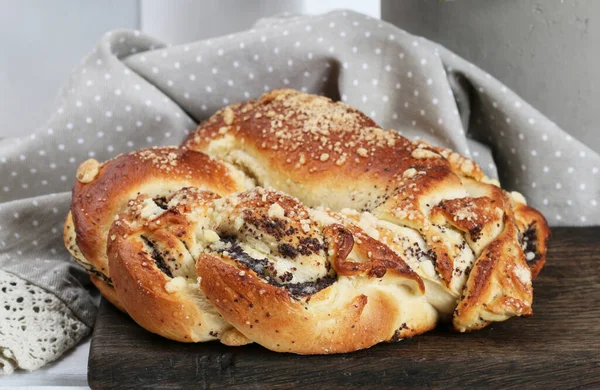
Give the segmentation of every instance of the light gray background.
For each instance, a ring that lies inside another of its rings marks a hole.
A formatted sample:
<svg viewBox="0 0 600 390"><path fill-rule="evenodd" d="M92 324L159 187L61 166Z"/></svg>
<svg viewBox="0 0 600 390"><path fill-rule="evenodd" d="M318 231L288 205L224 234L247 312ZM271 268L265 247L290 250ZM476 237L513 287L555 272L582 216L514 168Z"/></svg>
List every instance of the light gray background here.
<svg viewBox="0 0 600 390"><path fill-rule="evenodd" d="M338 8L350 9L378 18L380 14L380 0L262 0L258 1L232 0L8 0L0 0L0 138L30 134L47 120L51 113L59 89L80 61L97 43L105 32L119 28L139 29L163 41L174 44L185 43L248 29L257 19L285 12L319 14Z"/></svg>
<svg viewBox="0 0 600 390"><path fill-rule="evenodd" d="M118 27L137 28L138 24L137 0L82 1L78 0L0 0L0 137L22 136L31 133L48 119L60 87L87 53L94 47L101 36L107 31Z"/></svg>
<svg viewBox="0 0 600 390"><path fill-rule="evenodd" d="M489 72L565 130L596 151L600 151L599 115L597 106L600 99L600 0L461 0L449 1L431 0L382 0L382 19L391 22L412 33L423 36L439 43Z"/></svg>
<svg viewBox="0 0 600 390"><path fill-rule="evenodd" d="M249 29L258 19L284 13L303 14L318 14L325 13L338 8L350 9L380 19L380 0L236 0L179 0L175 1L155 0L140 0L140 29L150 35L172 44L188 43L202 39L224 35Z"/></svg>

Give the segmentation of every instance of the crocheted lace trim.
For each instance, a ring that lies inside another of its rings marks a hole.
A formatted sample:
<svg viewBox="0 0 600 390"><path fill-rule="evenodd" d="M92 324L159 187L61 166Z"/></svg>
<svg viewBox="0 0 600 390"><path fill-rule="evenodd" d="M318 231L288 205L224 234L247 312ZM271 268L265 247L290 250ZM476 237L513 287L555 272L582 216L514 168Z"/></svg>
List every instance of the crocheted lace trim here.
<svg viewBox="0 0 600 390"><path fill-rule="evenodd" d="M30 371L37 369L61 356L64 352L76 344L92 330L76 318L65 304L52 294L13 275L0 269L0 374L11 374L17 367Z"/></svg>

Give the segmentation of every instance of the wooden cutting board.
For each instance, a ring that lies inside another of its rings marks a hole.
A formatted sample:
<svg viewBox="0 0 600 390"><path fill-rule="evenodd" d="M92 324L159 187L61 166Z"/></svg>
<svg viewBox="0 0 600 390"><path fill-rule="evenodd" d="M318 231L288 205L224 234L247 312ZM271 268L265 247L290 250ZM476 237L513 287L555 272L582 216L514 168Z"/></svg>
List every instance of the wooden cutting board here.
<svg viewBox="0 0 600 390"><path fill-rule="evenodd" d="M517 318L468 334L452 333L444 325L430 333L393 344L385 344L350 354L323 356L304 356L274 353L259 346L227 347L218 343L186 344L170 341L147 332L106 302L102 303L94 330L89 359L88 376L90 386L95 389L122 388L294 388L298 387L317 388L493 388L538 389L600 388L600 227L592 228L558 228L553 230L547 264L534 285L534 317Z"/></svg>

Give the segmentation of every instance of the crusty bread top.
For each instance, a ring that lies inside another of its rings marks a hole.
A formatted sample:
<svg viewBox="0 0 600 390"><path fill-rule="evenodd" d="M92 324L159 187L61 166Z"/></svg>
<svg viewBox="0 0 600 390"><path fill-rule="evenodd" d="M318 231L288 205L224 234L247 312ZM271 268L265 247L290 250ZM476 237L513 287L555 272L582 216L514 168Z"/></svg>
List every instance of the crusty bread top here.
<svg viewBox="0 0 600 390"><path fill-rule="evenodd" d="M427 181L442 180L453 172L478 179L484 176L478 166L470 160L442 148L433 148L423 142L417 143L400 136L397 132L382 129L362 113L340 102L333 102L325 97L301 93L291 90L276 90L263 95L258 100L226 107L201 124L196 132L190 135L184 145L245 167L252 174L257 176L264 186L270 186L296 195L304 184L313 188L320 185L340 189L351 196L355 192L354 199L344 202L344 206L359 209L371 209L396 190L396 178L412 172L427 172ZM317 200L307 196L300 196L301 200L311 205L318 205ZM254 157L253 161L244 158L239 151ZM267 167L269 172L262 174L262 168L248 164ZM286 183L288 178L292 180L292 184ZM327 204L335 209L336 204ZM289 191L290 186L297 187Z"/></svg>

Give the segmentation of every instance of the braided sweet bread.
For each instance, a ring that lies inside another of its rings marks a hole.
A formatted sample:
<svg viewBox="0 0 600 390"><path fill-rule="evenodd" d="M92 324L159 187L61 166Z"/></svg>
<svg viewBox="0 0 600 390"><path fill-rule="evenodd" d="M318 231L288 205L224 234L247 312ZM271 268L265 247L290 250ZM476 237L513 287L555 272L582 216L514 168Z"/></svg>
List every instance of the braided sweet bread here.
<svg viewBox="0 0 600 390"><path fill-rule="evenodd" d="M472 330L515 316L531 315L532 281L544 264L549 229L542 215L526 205L522 196L502 190L497 182L488 179L474 162L451 151L408 140L390 130L384 130L357 110L331 100L290 90L276 90L255 101L229 106L201 124L179 149L154 149L119 157L104 164L85 162L78 173L71 211L65 224L65 243L75 258L86 267L105 296L148 330L179 341L218 340L232 346L254 341L272 350L306 354L347 352L422 333L434 327L439 320L451 321L458 331ZM163 172L150 162L145 169L138 159L140 153L178 156L168 172Z"/></svg>

